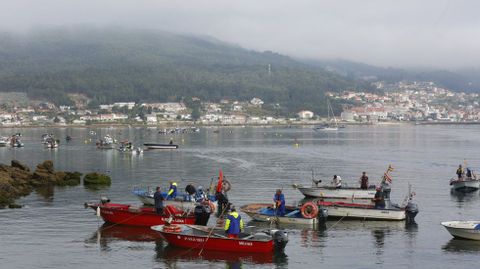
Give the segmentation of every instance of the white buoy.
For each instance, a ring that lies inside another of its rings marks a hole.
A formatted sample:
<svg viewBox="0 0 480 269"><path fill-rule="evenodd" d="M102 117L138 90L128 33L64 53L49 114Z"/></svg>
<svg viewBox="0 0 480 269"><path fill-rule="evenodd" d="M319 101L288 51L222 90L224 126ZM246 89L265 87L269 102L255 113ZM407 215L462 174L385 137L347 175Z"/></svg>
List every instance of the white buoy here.
<svg viewBox="0 0 480 269"><path fill-rule="evenodd" d="M96 214L99 218L101 215L100 211L101 213L100 208L99 206L98 206L96 210Z"/></svg>

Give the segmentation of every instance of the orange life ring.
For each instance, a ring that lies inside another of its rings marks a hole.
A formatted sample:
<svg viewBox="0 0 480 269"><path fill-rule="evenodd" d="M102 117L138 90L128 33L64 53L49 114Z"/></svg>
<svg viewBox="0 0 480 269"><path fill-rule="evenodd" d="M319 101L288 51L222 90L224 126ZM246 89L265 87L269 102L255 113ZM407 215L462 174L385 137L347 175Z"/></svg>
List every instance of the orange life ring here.
<svg viewBox="0 0 480 269"><path fill-rule="evenodd" d="M177 225L165 225L162 230L166 232L179 232L181 231L181 227Z"/></svg>
<svg viewBox="0 0 480 269"><path fill-rule="evenodd" d="M216 209L216 208L215 204L211 201L208 201L208 206L210 207L211 211L210 215L211 214L214 213Z"/></svg>
<svg viewBox="0 0 480 269"><path fill-rule="evenodd" d="M311 219L317 217L319 211L318 207L315 203L311 202L305 202L307 203L303 204L300 210L301 213L304 218Z"/></svg>

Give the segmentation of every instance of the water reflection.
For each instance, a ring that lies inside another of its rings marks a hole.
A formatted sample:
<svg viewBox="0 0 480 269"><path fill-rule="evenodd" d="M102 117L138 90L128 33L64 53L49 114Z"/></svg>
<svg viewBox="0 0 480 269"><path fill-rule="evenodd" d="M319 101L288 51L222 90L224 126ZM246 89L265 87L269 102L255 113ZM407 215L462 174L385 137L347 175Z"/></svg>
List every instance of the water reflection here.
<svg viewBox="0 0 480 269"><path fill-rule="evenodd" d="M459 192L452 189L450 193L451 195L452 200L456 201L457 202L457 206L458 208L462 208L463 206L472 202L480 199L479 193L478 189L477 191L467 193L463 192Z"/></svg>
<svg viewBox="0 0 480 269"><path fill-rule="evenodd" d="M253 265L258 264L265 264L286 265L288 261L286 254L282 252L268 253L239 253L219 251L204 250L204 251L176 247L168 245L164 248L160 245L156 245L156 261L164 263L169 266L167 267L175 268L177 263L182 262L194 262L195 264L202 261L217 262L225 262L227 268L249 268Z"/></svg>
<svg viewBox="0 0 480 269"><path fill-rule="evenodd" d="M451 252L470 253L470 252L477 253L480 251L480 241L461 239L459 239L453 238L446 244L442 247L443 251Z"/></svg>
<svg viewBox="0 0 480 269"><path fill-rule="evenodd" d="M120 225L110 224L105 223L96 230L85 242L89 244L99 244L101 251L111 251L110 245L112 242L119 241L144 242L155 242L158 244L162 244L162 239L159 234L147 227L140 227Z"/></svg>
<svg viewBox="0 0 480 269"><path fill-rule="evenodd" d="M53 202L54 198L54 194L55 190L54 186L43 186L35 189L35 191L40 197L44 198L46 202Z"/></svg>

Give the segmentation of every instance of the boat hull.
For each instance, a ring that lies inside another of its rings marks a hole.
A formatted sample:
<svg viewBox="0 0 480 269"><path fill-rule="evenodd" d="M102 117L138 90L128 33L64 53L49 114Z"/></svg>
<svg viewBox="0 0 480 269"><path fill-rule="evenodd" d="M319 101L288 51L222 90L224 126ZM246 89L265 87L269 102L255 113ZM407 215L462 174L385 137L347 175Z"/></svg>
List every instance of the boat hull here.
<svg viewBox="0 0 480 269"><path fill-rule="evenodd" d="M406 216L405 210L400 208L393 208L377 209L373 207L365 205L357 204L338 203L326 202L318 202L318 205L327 208L329 217L333 217L348 218L357 219L380 220L387 220L398 221L405 220Z"/></svg>
<svg viewBox="0 0 480 269"><path fill-rule="evenodd" d="M200 249L218 251L252 253L269 253L274 251L274 246L273 239L261 241L259 240L252 240L234 239L212 235L208 236L208 234L198 235L192 235L183 233L186 227L187 226L181 225L182 231L180 232L167 232L163 231L163 224L158 226L153 226L152 229L160 233L165 240L171 245L184 248L193 249Z"/></svg>
<svg viewBox="0 0 480 269"><path fill-rule="evenodd" d="M452 185L452 187L455 191L464 192L472 192L478 190L480 187L480 181L478 180L452 180L450 184Z"/></svg>
<svg viewBox="0 0 480 269"><path fill-rule="evenodd" d="M295 209L299 212L290 217L288 216L279 216L265 211L273 211L267 209L271 207L271 204L250 204L241 207L240 210L245 213L255 221L268 222L275 222L283 224L313 225L318 225L318 218L313 218L309 219L302 217L299 211L295 208L287 208L286 213L292 213Z"/></svg>
<svg viewBox="0 0 480 269"><path fill-rule="evenodd" d="M376 192L374 188L368 189L366 190L358 188L345 188L323 187L298 187L298 189L304 196L309 197L329 199L350 199L354 200L361 199L366 199L370 200L373 199Z"/></svg>
<svg viewBox="0 0 480 269"><path fill-rule="evenodd" d="M184 216L175 214L171 215L169 214L159 215L156 213L154 208L139 208L128 205L120 204L112 204L108 203L103 205L96 205L100 207L100 215L105 222L125 225L149 227L156 225L161 225L166 223L172 215L173 220L170 222L173 224L195 224L195 215L190 215ZM92 208L96 209L94 204Z"/></svg>
<svg viewBox="0 0 480 269"><path fill-rule="evenodd" d="M178 149L179 146L174 144L166 144L148 143L144 143L144 146L148 148L149 149Z"/></svg>
<svg viewBox="0 0 480 269"><path fill-rule="evenodd" d="M443 222L441 223L447 230L451 235L457 238L467 239L474 240L480 240L480 221L452 221L448 222Z"/></svg>

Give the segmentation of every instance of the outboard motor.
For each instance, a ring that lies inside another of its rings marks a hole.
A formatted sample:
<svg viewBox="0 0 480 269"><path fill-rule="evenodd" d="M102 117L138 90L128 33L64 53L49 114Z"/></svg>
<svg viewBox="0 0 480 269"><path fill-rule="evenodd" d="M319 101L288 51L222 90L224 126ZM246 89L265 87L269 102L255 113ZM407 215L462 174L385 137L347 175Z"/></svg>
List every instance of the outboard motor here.
<svg viewBox="0 0 480 269"><path fill-rule="evenodd" d="M211 212L211 209L208 207L202 204L198 204L194 209L194 213L196 218L195 221L195 225L199 225L206 226L209 220Z"/></svg>
<svg viewBox="0 0 480 269"><path fill-rule="evenodd" d="M288 234L286 231L280 230L271 230L270 233L273 239L274 243L275 249L282 251L283 251L286 246L286 245L288 242Z"/></svg>
<svg viewBox="0 0 480 269"><path fill-rule="evenodd" d="M417 204L412 202L408 202L406 207L405 208L406 218L406 222L409 223L415 223L415 220L414 220L419 211L418 206Z"/></svg>

